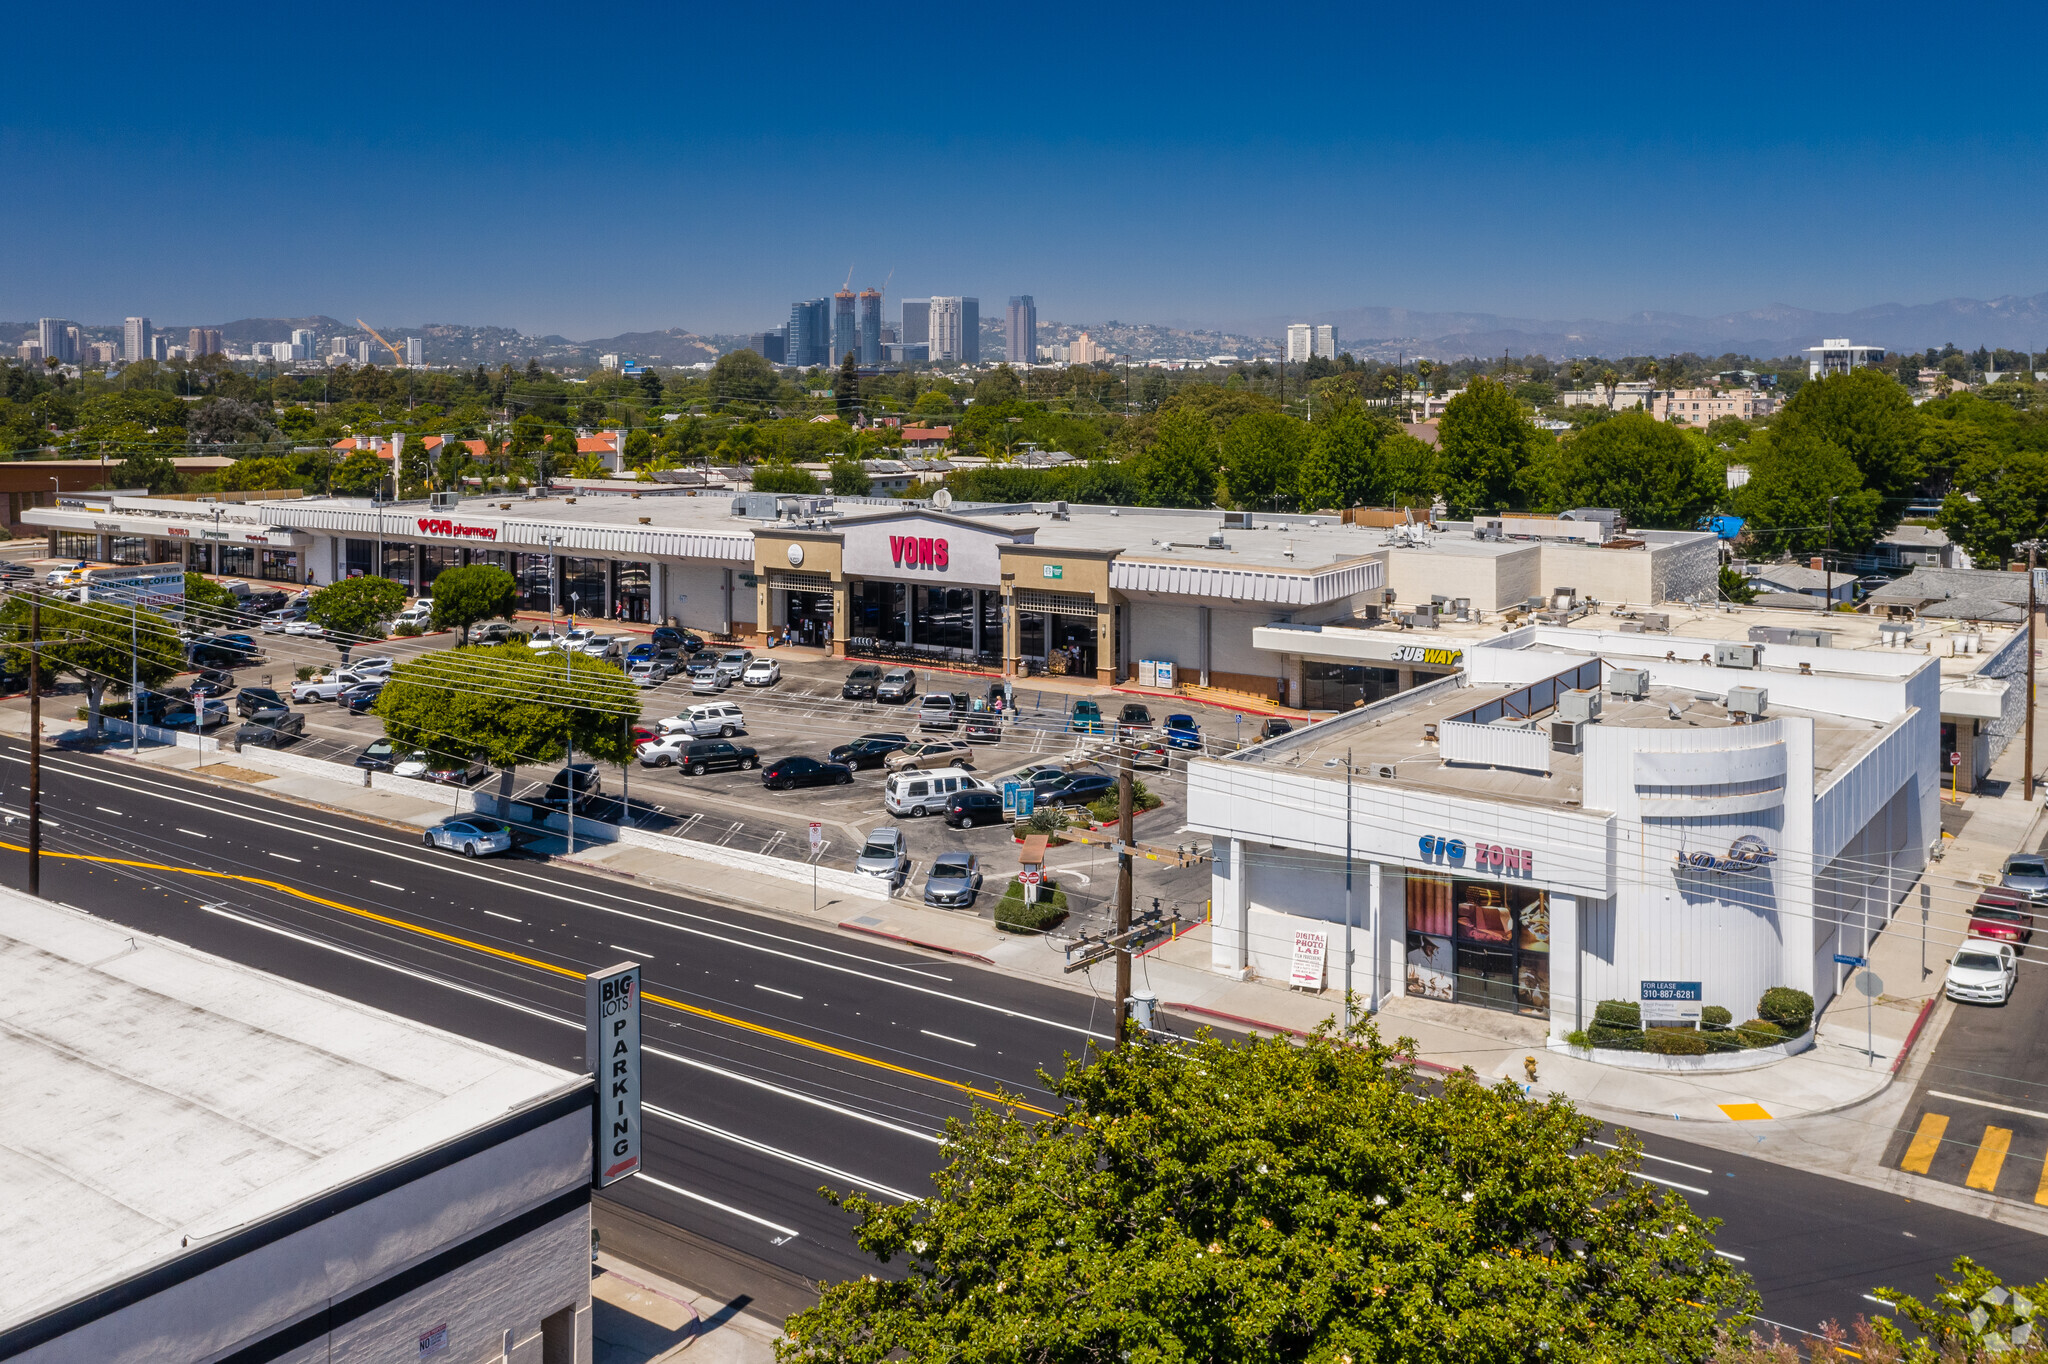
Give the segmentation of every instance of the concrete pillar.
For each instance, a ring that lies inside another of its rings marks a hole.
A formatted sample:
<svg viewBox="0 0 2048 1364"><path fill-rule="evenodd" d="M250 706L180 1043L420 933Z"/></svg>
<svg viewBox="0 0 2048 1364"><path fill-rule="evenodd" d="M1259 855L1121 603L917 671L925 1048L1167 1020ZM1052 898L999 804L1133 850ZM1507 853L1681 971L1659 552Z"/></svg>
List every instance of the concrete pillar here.
<svg viewBox="0 0 2048 1364"><path fill-rule="evenodd" d="M110 536L106 534L99 534L96 538L97 543L95 554L96 559L103 562L110 559Z"/></svg>
<svg viewBox="0 0 2048 1364"><path fill-rule="evenodd" d="M1248 914L1246 897L1245 844L1239 838L1216 841L1212 847L1212 969L1240 980L1249 978L1248 936Z"/></svg>
<svg viewBox="0 0 2048 1364"><path fill-rule="evenodd" d="M1578 897L1553 894L1549 897L1551 939L1549 1037L1560 1040L1567 1034L1585 1027L1587 1014L1585 1006L1581 960L1581 917Z"/></svg>
<svg viewBox="0 0 2048 1364"><path fill-rule="evenodd" d="M971 634L973 651L978 658L981 650L982 636L981 589L973 589L972 630Z"/></svg>
<svg viewBox="0 0 2048 1364"><path fill-rule="evenodd" d="M1003 671L1006 676L1015 676L1019 672L1020 660L1020 632L1015 592L1005 591L1002 598L1003 608L1003 652L1004 662Z"/></svg>
<svg viewBox="0 0 2048 1364"><path fill-rule="evenodd" d="M1367 935L1363 978L1367 987L1362 991L1364 1007L1368 1013L1377 1014L1386 996L1386 982L1389 977L1389 964L1387 959L1382 880L1383 868L1380 863L1370 862L1366 869L1367 907L1366 917Z"/></svg>
<svg viewBox="0 0 2048 1364"><path fill-rule="evenodd" d="M1411 689L1417 684L1417 677L1414 667L1407 665L1401 665L1396 668L1397 676L1397 687L1401 692Z"/></svg>
<svg viewBox="0 0 2048 1364"><path fill-rule="evenodd" d="M1211 663L1212 631L1211 608L1205 604L1198 606L1198 654L1199 684L1205 688L1211 686Z"/></svg>
<svg viewBox="0 0 2048 1364"><path fill-rule="evenodd" d="M833 612L831 651L833 657L839 659L847 658L847 642L850 636L850 587L843 577L834 580L831 585Z"/></svg>

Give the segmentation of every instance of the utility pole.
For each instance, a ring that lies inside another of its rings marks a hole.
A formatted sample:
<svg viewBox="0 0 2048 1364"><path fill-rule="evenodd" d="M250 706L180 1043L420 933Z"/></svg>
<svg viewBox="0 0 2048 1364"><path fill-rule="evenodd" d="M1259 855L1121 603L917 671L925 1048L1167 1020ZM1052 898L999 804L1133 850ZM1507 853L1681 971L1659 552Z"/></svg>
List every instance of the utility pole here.
<svg viewBox="0 0 2048 1364"><path fill-rule="evenodd" d="M40 855L41 851L40 800L41 771L40 706L41 677L40 666L40 591L31 592L31 607L29 661L30 724L29 751L28 846L28 889L31 896L40 897Z"/></svg>
<svg viewBox="0 0 2048 1364"><path fill-rule="evenodd" d="M1354 903L1353 896L1352 768L1351 750L1347 747L1344 760L1345 768L1345 904L1343 969L1344 1023L1347 1034L1353 1023L1353 940Z"/></svg>
<svg viewBox="0 0 2048 1364"><path fill-rule="evenodd" d="M1127 739L1121 745L1118 781L1119 812L1117 889L1114 913L1114 932L1120 936L1130 931L1132 915L1132 877L1131 846L1133 838L1133 769L1131 745ZM1115 1011L1117 1046L1123 1045L1131 991L1131 954L1127 951L1118 951L1116 963L1116 1007Z"/></svg>
<svg viewBox="0 0 2048 1364"><path fill-rule="evenodd" d="M2035 569L2038 541L2029 541L2027 545L2028 555L2028 595L2026 712L2023 796L2030 803L2033 797L2035 780L2034 760L2036 652L2036 613L2038 609L2035 586Z"/></svg>
<svg viewBox="0 0 2048 1364"><path fill-rule="evenodd" d="M141 721L141 707L139 689L138 595L131 589L131 684L129 696L129 724L131 735L131 757L139 758L139 737ZM195 721L195 733L203 733L204 708L206 697L202 696L199 700Z"/></svg>
<svg viewBox="0 0 2048 1364"><path fill-rule="evenodd" d="M1832 519L1833 509L1837 496L1830 496L1827 501L1827 546L1824 562L1825 583L1824 610L1833 611L1832 591L1833 523Z"/></svg>

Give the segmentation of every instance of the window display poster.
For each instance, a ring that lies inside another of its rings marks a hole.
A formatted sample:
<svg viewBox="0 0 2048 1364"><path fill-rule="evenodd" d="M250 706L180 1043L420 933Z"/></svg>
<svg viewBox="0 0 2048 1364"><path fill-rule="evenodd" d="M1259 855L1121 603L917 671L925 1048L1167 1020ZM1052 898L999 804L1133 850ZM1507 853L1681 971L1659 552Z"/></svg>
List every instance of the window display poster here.
<svg viewBox="0 0 2048 1364"><path fill-rule="evenodd" d="M1303 930L1295 931L1293 959L1289 982L1291 986L1320 991L1324 983L1328 936L1326 930Z"/></svg>
<svg viewBox="0 0 2048 1364"><path fill-rule="evenodd" d="M1452 941L1450 937L1410 931L1407 935L1406 966L1406 994L1446 1002L1455 1002L1455 984Z"/></svg>

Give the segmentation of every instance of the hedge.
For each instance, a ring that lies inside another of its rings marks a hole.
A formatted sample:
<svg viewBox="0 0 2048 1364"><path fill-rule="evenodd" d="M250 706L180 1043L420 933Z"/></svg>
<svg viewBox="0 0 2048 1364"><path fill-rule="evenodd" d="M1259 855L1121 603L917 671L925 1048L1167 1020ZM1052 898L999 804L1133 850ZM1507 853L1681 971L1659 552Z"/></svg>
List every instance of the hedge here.
<svg viewBox="0 0 2048 1364"><path fill-rule="evenodd" d="M1087 806L1090 814L1097 823L1108 823L1120 819L1119 796L1113 791ZM1156 808L1163 803L1163 798L1150 791L1142 781L1134 777L1132 784L1134 814Z"/></svg>
<svg viewBox="0 0 2048 1364"><path fill-rule="evenodd" d="M1067 916L1067 895L1050 877L1043 882L1041 891L1050 891L1035 903L1026 903L1022 882L1012 877L996 908L995 920L999 930L1018 933L1047 931L1062 922Z"/></svg>
<svg viewBox="0 0 2048 1364"><path fill-rule="evenodd" d="M1723 1006L1711 1005L1703 1008L1701 1014L1701 1025L1703 1030L1717 1032L1726 1030L1732 1021L1732 1013Z"/></svg>
<svg viewBox="0 0 2048 1364"><path fill-rule="evenodd" d="M1757 1011L1760 1018L1775 1024L1788 1036L1797 1036L1806 1032L1811 1024L1814 1010L1814 1001L1809 993L1788 987L1773 987L1766 990L1759 1001Z"/></svg>
<svg viewBox="0 0 2048 1364"><path fill-rule="evenodd" d="M1784 1041L1791 1035L1774 1023L1763 1019L1752 1019L1739 1026L1735 1031L1745 1047L1758 1048L1775 1045Z"/></svg>
<svg viewBox="0 0 2048 1364"><path fill-rule="evenodd" d="M1600 1002L1595 1011L1594 1018L1596 1027L1600 1025L1616 1028L1639 1028L1641 1023L1639 1003L1630 1001L1606 1000Z"/></svg>

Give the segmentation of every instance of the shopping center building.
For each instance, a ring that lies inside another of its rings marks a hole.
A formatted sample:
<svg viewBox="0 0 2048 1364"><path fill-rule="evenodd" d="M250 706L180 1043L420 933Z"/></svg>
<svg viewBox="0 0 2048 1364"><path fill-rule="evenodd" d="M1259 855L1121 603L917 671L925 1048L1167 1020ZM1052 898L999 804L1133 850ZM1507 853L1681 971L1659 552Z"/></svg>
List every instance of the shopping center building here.
<svg viewBox="0 0 2048 1364"><path fill-rule="evenodd" d="M299 584L377 573L424 595L441 569L480 562L504 566L521 585L525 609L642 623L667 622L756 644L769 638L829 648L835 656L897 659L1016 675L1045 673L1203 688L1315 710L1342 710L1456 670L1427 631L1447 621L1489 626L1560 594L1576 600L1647 603L1711 593L1718 557L1712 535L1678 532L1614 533L1611 516L1415 526L1354 524L1326 516L1041 504L994 505L755 494L714 497L628 484L629 491L397 504L319 497L234 502L92 494L23 513L61 555L123 564L182 560L193 570ZM1398 625L1337 648L1271 627Z"/></svg>
<svg viewBox="0 0 2048 1364"><path fill-rule="evenodd" d="M1995 754L2017 728L2026 634L1925 621L1908 629L1863 617L1683 608L1660 612L1569 608L1512 627L1448 623L1433 633L1455 672L1264 744L1189 765L1188 824L1213 843L1212 967L1228 976L1289 980L1298 933L1321 935L1331 962L1325 988L1342 989L1347 924L1352 986L1368 1004L1407 995L1542 1018L1554 1039L1585 1026L1601 999L1637 1000L1645 982L1699 982L1703 999L1745 1019L1768 987L1794 986L1824 1005L1844 983L1835 955L1862 956L1937 847L1950 743ZM1295 630L1327 637L1302 648L1363 650L1374 630Z"/></svg>

